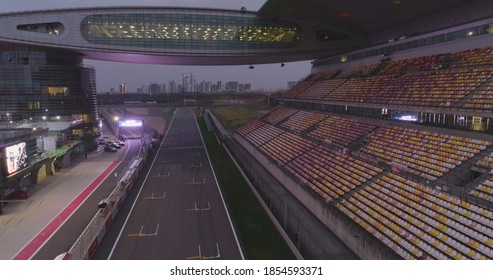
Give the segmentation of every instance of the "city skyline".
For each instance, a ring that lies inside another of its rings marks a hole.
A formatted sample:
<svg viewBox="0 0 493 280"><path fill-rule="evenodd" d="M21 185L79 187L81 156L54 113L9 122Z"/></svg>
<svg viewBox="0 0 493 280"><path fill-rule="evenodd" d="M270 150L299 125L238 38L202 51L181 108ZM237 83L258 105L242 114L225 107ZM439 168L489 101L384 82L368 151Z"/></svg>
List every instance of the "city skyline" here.
<svg viewBox="0 0 493 280"><path fill-rule="evenodd" d="M182 74L194 73L196 82L207 81L214 82L221 81L225 82L230 81L237 81L240 83L251 83L253 90L285 88L288 82L300 80L309 74L311 66L307 61L301 62L285 63L284 68L279 64L271 64L255 65L251 70L249 65L233 66L191 66L169 65L147 65L127 63L108 62L91 60L86 60L85 63L94 66L96 70L97 86L97 92L109 92L111 88L117 89L119 84L123 83L127 83L129 91L133 91L143 85L155 82L160 83L167 82L173 80L181 83Z"/></svg>
<svg viewBox="0 0 493 280"><path fill-rule="evenodd" d="M84 64L94 66L96 73L96 92L109 92L111 88L118 89L118 85L125 82L131 92L145 83L152 82L162 82L171 80L180 81L182 73L195 73L198 81L237 81L241 83L251 83L254 89L261 89L286 87L288 81L298 81L310 73L311 66L310 61L306 61L286 63L282 68L280 63L256 65L250 70L250 65L228 66L193 66L171 65L152 65L101 61L84 59ZM94 0L81 1L69 0L65 1L51 0L42 1L26 0L19 0L2 7L2 12L17 12L31 10L40 10L83 7L128 6L193 7L224 9L239 9L243 7L250 11L256 11L267 1L259 0L240 1L236 0L203 0L198 2L194 0L143 0L139 1L121 0L107 0L103 2Z"/></svg>
<svg viewBox="0 0 493 280"><path fill-rule="evenodd" d="M207 92L236 91L240 92L253 91L258 91L271 92L279 90L283 90L291 87L298 81L288 81L283 85L277 86L260 87L248 82L242 82L235 80L198 80L189 75L194 73L182 73L185 74L182 80L154 81L143 82L141 85L134 88L129 87L127 82L123 81L119 84L112 87L107 91L98 91L99 94L112 93L110 94L125 93L144 93L148 94L163 93L197 92ZM236 85L236 90L227 85L232 83ZM151 89L151 87L159 88L157 89Z"/></svg>

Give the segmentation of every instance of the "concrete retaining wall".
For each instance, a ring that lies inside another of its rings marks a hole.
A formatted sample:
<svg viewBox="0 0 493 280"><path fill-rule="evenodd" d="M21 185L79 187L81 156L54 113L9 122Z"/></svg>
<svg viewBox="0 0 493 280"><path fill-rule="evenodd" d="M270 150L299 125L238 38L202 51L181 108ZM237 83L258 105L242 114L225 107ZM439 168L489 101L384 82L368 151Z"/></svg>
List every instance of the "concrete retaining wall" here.
<svg viewBox="0 0 493 280"><path fill-rule="evenodd" d="M399 259L398 255L379 240L362 228L334 206L330 204L312 190L306 187L301 185L291 177L285 174L283 170L241 136L235 133L232 137L239 143L267 170L316 217L354 252L362 259Z"/></svg>

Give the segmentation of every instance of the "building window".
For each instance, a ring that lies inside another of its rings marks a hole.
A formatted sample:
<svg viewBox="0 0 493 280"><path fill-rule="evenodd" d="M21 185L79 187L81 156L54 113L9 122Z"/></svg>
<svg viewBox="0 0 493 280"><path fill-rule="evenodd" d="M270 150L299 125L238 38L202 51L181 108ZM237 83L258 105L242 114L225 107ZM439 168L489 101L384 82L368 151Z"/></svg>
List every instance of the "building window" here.
<svg viewBox="0 0 493 280"><path fill-rule="evenodd" d="M68 87L61 87L63 86L57 87L50 87L52 86L48 87L48 92L50 96L58 96L60 95L67 96L68 91Z"/></svg>
<svg viewBox="0 0 493 280"><path fill-rule="evenodd" d="M291 22L262 20L252 17L241 16L154 14L139 15L133 14L123 15L92 15L85 18L81 24L81 34L88 41L95 44L105 44L132 47L160 48L199 49L215 50L220 49L239 49L283 47L295 47L302 41L302 30L297 24Z"/></svg>
<svg viewBox="0 0 493 280"><path fill-rule="evenodd" d="M31 110L39 110L41 108L40 103L41 102L29 102L28 104L28 108Z"/></svg>
<svg viewBox="0 0 493 280"><path fill-rule="evenodd" d="M43 23L18 25L16 30L31 32L42 33L50 35L59 35L63 33L64 31L64 27L62 23L58 22L52 22L48 23Z"/></svg>

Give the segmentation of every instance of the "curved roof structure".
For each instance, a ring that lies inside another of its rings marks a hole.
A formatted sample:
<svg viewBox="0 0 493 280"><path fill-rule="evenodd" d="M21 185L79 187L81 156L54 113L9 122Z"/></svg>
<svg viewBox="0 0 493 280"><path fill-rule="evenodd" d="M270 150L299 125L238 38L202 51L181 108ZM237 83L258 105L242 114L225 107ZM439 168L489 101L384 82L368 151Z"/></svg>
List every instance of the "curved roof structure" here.
<svg viewBox="0 0 493 280"><path fill-rule="evenodd" d="M325 53L328 47L342 49L352 45L365 43L355 34L343 34L333 30L325 30L324 36L318 37L310 32L317 27L313 23L298 21L272 19L260 17L255 13L244 11L180 8L90 8L86 9L67 9L4 14L0 15L0 42L65 49L81 53L85 58L113 61L165 64L202 65L225 65L296 61L316 58Z"/></svg>
<svg viewBox="0 0 493 280"><path fill-rule="evenodd" d="M453 27L493 17L493 1L486 0L361 0L342 1L338 0L268 0L258 12L259 16L282 19L287 18L292 20L307 21L315 21L322 25L330 26L348 32L356 33L366 39L369 45L384 43L393 38L398 38L403 36L410 37Z"/></svg>
<svg viewBox="0 0 493 280"><path fill-rule="evenodd" d="M145 63L193 65L230 65L284 62L317 59L343 53L384 43L391 39L404 36L409 37L493 17L493 2L489 0L439 0L435 1L421 0L360 0L350 1L328 0L268 0L258 12L249 12L245 10L230 10L187 8L139 7L111 7L50 10L0 14L0 42L29 46L59 48L80 53L90 59Z"/></svg>

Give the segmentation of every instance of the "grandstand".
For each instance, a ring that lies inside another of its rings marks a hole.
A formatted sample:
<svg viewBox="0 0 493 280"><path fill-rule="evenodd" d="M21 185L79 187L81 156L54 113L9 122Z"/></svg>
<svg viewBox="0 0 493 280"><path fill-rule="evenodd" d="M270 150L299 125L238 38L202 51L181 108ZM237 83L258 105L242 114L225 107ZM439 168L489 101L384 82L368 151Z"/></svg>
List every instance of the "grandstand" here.
<svg viewBox="0 0 493 280"><path fill-rule="evenodd" d="M332 0L267 0L257 12L249 8L167 7L92 7L1 13L0 28L0 120L8 129L32 129L27 154L28 167L9 171L6 167L15 160L0 162L0 214L6 197L12 191L31 187L47 177L53 162L51 158L39 159L52 145L41 140L40 135L56 136L45 128L41 132L33 123L61 117L74 125L68 135L60 134L58 141L74 138L96 148L99 135L94 68L83 66L85 59L138 63L179 65L246 65L252 72L257 64L277 63L289 70L289 62L313 60L311 72L286 93L269 95L269 103L277 106L264 115L249 121L237 111L227 128L242 124L231 134L222 127L217 127L219 144L228 146L236 160L264 200L266 209L277 217L283 238L293 241L292 249L309 248L307 258L418 259L493 259L493 93L493 0L338 1ZM183 227L187 235L200 237L191 258L228 258L229 249L213 235L225 230L203 231L203 224L220 225L203 212L218 208L212 199L205 210L198 207L208 198L202 190L193 195L197 215L198 230ZM152 102L186 105L193 94L196 106L207 103L184 79L183 91L191 95L153 95ZM247 223L242 223L234 209L230 209L232 216L222 219L238 229L258 226L257 215L247 215ZM255 209L243 193L224 203L241 209ZM2 145L2 157L23 138L8 136ZM238 188L235 172L217 180L231 188ZM105 96L100 101L126 100L133 97ZM191 162L192 175L202 171L202 164ZM206 98L215 105L225 104L226 99ZM248 246L248 240L239 236L236 245ZM184 130L178 134L192 141L191 134ZM186 165L173 161L173 171ZM259 247L260 257L269 256ZM227 161L213 167L220 170ZM215 121L207 122L209 130ZM175 151L182 158L182 149Z"/></svg>
<svg viewBox="0 0 493 280"><path fill-rule="evenodd" d="M452 53L394 61L383 60L377 64L337 72L330 71L330 75L319 74L310 76L298 86L286 93L281 100L311 100L315 102L322 101L327 104L346 104L357 103L361 106L368 105L416 107L425 108L444 108L477 109L491 109L491 92L493 80L492 47L488 47Z"/></svg>
<svg viewBox="0 0 493 280"><path fill-rule="evenodd" d="M235 138L270 171L321 221L362 258L431 259L493 259L493 176L492 108L493 104L493 46L403 59L383 59L377 63L358 67L324 70L311 74L277 99L279 106L263 116L247 123L236 130ZM476 118L481 120L481 125L477 127ZM276 162L274 168L268 162ZM409 118L396 118L405 115Z"/></svg>

